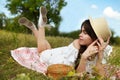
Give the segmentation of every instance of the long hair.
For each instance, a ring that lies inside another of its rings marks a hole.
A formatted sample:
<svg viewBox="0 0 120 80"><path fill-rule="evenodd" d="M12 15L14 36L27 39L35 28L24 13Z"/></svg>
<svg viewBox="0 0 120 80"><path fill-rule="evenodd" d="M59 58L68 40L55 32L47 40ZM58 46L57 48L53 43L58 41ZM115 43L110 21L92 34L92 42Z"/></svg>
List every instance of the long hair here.
<svg viewBox="0 0 120 80"><path fill-rule="evenodd" d="M81 26L81 30L83 26L84 28L87 33L93 40L93 41L97 39L97 37L93 29L92 28L92 27L89 20L85 20L82 24ZM76 70L79 64L82 53L86 50L87 46L83 45L79 45L81 46L79 50L79 52L75 61L75 68Z"/></svg>

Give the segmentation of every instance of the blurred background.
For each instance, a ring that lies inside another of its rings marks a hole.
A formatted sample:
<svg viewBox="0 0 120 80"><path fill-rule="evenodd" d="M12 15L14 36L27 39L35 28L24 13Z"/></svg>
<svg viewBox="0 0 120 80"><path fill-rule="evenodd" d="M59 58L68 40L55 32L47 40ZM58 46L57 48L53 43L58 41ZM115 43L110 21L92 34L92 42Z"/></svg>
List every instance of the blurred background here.
<svg viewBox="0 0 120 80"><path fill-rule="evenodd" d="M120 0L0 0L0 58L0 80L49 80L51 79L35 71L30 70L21 66L16 61L15 62L11 56L10 51L19 47L36 47L36 40L30 30L24 26L20 26L18 23L18 19L23 16L26 17L32 21L37 25L38 18L39 14L39 7L41 6L45 6L48 11L47 15L48 19L47 25L48 24L52 25L50 30L46 28L46 39L49 41L53 48L56 47L68 45L70 43L75 39L79 37L81 23L90 16L94 18L101 17L105 17L110 27L112 32L112 36L110 41L110 45L113 47L113 51L111 56L109 60L109 63L116 66L120 66L120 53L120 25L120 7L119 9Z"/></svg>
<svg viewBox="0 0 120 80"><path fill-rule="evenodd" d="M90 0L92 1L86 0L59 0L61 1L57 0L24 0L26 1L20 0L17 1L13 0L1 0L0 3L0 29L6 30L14 32L18 32L22 33L26 32L31 33L31 31L30 30L25 28L26 27L20 27L20 26L17 22L17 21L20 17L24 16L31 20L32 21L37 25L37 22L39 14L39 7L41 6L45 6L48 10L48 15L47 13L48 19L48 24L50 24L52 25L52 29L50 31L46 30L46 35L55 36L63 36L67 37L78 38L79 31L81 26L81 23L90 16L91 16L94 18L101 17L105 17L111 29L113 34L112 39L113 40L113 38L116 40L112 41L110 42L113 42L115 44L119 42L118 37L120 37L120 27L119 29L120 23L120 10L119 6L120 2L119 0L113 1L115 0L100 0L102 1L96 0Z"/></svg>

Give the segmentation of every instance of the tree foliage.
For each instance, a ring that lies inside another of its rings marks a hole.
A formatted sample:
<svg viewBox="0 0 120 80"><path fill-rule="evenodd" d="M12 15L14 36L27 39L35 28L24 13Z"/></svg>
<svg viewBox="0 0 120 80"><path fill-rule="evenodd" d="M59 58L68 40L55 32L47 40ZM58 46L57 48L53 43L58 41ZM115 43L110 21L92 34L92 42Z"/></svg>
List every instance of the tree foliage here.
<svg viewBox="0 0 120 80"><path fill-rule="evenodd" d="M8 2L6 6L10 12L14 15L17 15L17 17L25 16L26 17L32 21L37 25L37 23L39 15L39 7L41 6L45 6L47 8L48 12L47 17L48 15L48 24L53 23L55 26L56 33L57 31L59 34L58 28L59 30L59 26L62 19L60 15L60 12L64 6L66 6L67 3L63 0L7 0L7 2Z"/></svg>

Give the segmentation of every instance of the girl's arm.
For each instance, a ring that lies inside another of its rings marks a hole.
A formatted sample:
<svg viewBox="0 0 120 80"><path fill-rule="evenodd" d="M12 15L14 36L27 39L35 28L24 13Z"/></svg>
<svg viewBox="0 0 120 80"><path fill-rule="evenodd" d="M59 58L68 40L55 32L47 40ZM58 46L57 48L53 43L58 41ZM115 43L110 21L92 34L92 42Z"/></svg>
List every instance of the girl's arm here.
<svg viewBox="0 0 120 80"><path fill-rule="evenodd" d="M103 76L107 75L105 73L105 71L104 66L106 65L102 64L102 63L103 51L101 51L98 53L98 58L99 59L97 59L95 67L100 75ZM102 54L101 57L99 54Z"/></svg>
<svg viewBox="0 0 120 80"><path fill-rule="evenodd" d="M85 56L81 56L81 59L78 66L76 70L78 74L79 73L84 73L86 70L86 66L87 58Z"/></svg>
<svg viewBox="0 0 120 80"><path fill-rule="evenodd" d="M97 41L98 40L94 41L92 44L91 43L81 56L81 58L78 66L76 70L76 71L80 73L84 73L86 70L86 65L88 57L89 57L97 53L98 51L97 45L96 47L95 45Z"/></svg>
<svg viewBox="0 0 120 80"><path fill-rule="evenodd" d="M108 39L105 43L104 40L100 37L99 36L97 43L98 47L98 51L96 64L95 68L96 68L100 75L105 76L104 64L103 66L102 61L104 54L103 56L104 50L107 46L109 42L110 37L109 39L108 37Z"/></svg>

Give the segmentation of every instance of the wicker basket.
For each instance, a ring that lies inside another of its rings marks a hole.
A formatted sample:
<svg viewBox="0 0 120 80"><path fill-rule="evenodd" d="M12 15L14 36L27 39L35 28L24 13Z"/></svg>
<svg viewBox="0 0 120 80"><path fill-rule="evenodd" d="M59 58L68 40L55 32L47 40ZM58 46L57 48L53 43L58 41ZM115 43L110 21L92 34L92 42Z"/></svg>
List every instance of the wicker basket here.
<svg viewBox="0 0 120 80"><path fill-rule="evenodd" d="M52 64L54 65L50 65L47 70L47 76L53 78L54 80L58 80L63 77L67 75L69 71L73 70L73 67L63 64Z"/></svg>

